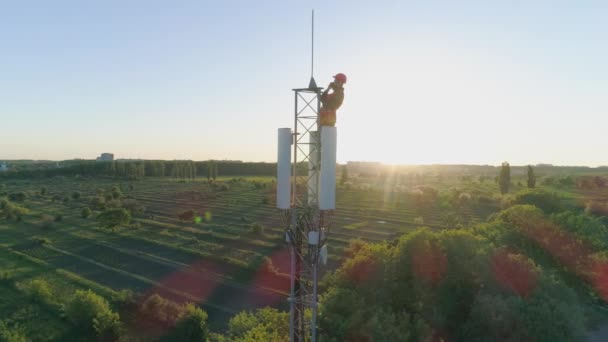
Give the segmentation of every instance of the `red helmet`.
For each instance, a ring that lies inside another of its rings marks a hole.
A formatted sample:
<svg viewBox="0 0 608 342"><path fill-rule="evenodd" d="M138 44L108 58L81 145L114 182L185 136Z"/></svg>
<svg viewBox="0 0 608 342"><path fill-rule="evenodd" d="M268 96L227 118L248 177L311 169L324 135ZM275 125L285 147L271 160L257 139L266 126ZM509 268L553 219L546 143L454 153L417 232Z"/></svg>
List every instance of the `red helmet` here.
<svg viewBox="0 0 608 342"><path fill-rule="evenodd" d="M338 81L342 83L346 83L347 79L346 75L342 73L339 73L332 77Z"/></svg>

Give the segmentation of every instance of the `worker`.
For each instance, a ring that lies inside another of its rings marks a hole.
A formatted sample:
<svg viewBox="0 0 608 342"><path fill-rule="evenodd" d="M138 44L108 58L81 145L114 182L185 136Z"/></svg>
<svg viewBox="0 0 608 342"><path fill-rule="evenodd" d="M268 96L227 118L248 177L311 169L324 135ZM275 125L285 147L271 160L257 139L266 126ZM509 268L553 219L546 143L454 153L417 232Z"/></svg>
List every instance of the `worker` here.
<svg viewBox="0 0 608 342"><path fill-rule="evenodd" d="M336 120L336 110L342 105L344 97L344 90L343 86L347 81L346 75L342 73L339 73L334 76L333 75L334 81L330 83L328 87L321 95L320 100L322 105L319 113L321 126L335 126ZM332 89L332 93L328 92Z"/></svg>

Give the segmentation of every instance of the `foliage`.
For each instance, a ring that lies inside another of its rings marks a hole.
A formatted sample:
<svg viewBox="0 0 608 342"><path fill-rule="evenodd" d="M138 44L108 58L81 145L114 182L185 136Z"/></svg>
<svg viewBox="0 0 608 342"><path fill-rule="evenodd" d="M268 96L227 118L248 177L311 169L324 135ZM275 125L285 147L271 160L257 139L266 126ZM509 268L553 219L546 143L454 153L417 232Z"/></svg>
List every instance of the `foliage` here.
<svg viewBox="0 0 608 342"><path fill-rule="evenodd" d="M60 213L56 213L54 217L54 221L57 222L61 222L63 219L63 215Z"/></svg>
<svg viewBox="0 0 608 342"><path fill-rule="evenodd" d="M157 294L153 294L147 298L141 305L139 309L142 314L166 327L173 326L187 313L187 305L182 305L164 298Z"/></svg>
<svg viewBox="0 0 608 342"><path fill-rule="evenodd" d="M193 221L198 214L195 210L191 209L180 212L178 215L179 220L184 221Z"/></svg>
<svg viewBox="0 0 608 342"><path fill-rule="evenodd" d="M258 235L262 235L264 232L264 227L262 224L255 222L250 225L250 229L253 234Z"/></svg>
<svg viewBox="0 0 608 342"><path fill-rule="evenodd" d="M598 250L608 250L608 229L601 219L596 217L571 211L565 211L551 216L551 219L565 231L575 234L579 238L594 246Z"/></svg>
<svg viewBox="0 0 608 342"><path fill-rule="evenodd" d="M0 216L8 220L13 219L20 220L23 215L29 214L29 209L20 206L5 199L1 199L0 202Z"/></svg>
<svg viewBox="0 0 608 342"><path fill-rule="evenodd" d="M530 188L535 188L536 184L536 177L533 169L532 166L528 165L527 168L527 187Z"/></svg>
<svg viewBox="0 0 608 342"><path fill-rule="evenodd" d="M106 208L105 207L106 201L104 196L94 196L93 198L92 196L90 203L93 208L98 210L102 210Z"/></svg>
<svg viewBox="0 0 608 342"><path fill-rule="evenodd" d="M272 341L280 342L281 341L289 341L289 314L270 307L267 307L251 312L244 311L231 318L228 324L228 337L230 341L237 342Z"/></svg>
<svg viewBox="0 0 608 342"><path fill-rule="evenodd" d="M131 214L131 215L143 213L145 210L145 206L141 205L137 200L128 198L130 199L126 199L122 200L121 204L124 209L128 210Z"/></svg>
<svg viewBox="0 0 608 342"><path fill-rule="evenodd" d="M413 198L414 204L416 208L419 212L427 210L433 207L437 202L438 196L438 192L435 188L428 186L417 186L410 194Z"/></svg>
<svg viewBox="0 0 608 342"><path fill-rule="evenodd" d="M76 191L72 193L71 196L72 199L77 200L81 197L81 193L78 191Z"/></svg>
<svg viewBox="0 0 608 342"><path fill-rule="evenodd" d="M27 342L28 339L22 330L18 327L13 327L9 326L9 324L2 320L0 320L0 342Z"/></svg>
<svg viewBox="0 0 608 342"><path fill-rule="evenodd" d="M585 212L590 215L603 216L608 216L608 203L601 202L593 200L591 200L586 203L585 208Z"/></svg>
<svg viewBox="0 0 608 342"><path fill-rule="evenodd" d="M511 201L510 205L524 204L528 204L533 205L539 208L544 212L548 214L555 213L563 210L564 208L561 198L557 194L553 192L549 192L539 189L528 189L517 193Z"/></svg>
<svg viewBox="0 0 608 342"><path fill-rule="evenodd" d="M510 166L508 162L503 162L501 166L500 172L498 177L498 181L499 187L501 194L505 194L509 192L510 185L511 181L510 170Z"/></svg>
<svg viewBox="0 0 608 342"><path fill-rule="evenodd" d="M45 280L41 279L35 279L30 283L28 291L31 299L35 302L42 303L49 303L52 298L52 293L49 284Z"/></svg>
<svg viewBox="0 0 608 342"><path fill-rule="evenodd" d="M207 341L209 336L209 329L207 323L208 316L206 312L200 308L190 303L184 306L182 317L177 321L175 326L171 331L169 335L165 337L165 340L170 341Z"/></svg>
<svg viewBox="0 0 608 342"><path fill-rule="evenodd" d="M131 217L128 211L121 208L111 209L105 211L101 213L97 216L97 220L100 222L103 227L108 228L112 228L123 225L128 225L130 221Z"/></svg>
<svg viewBox="0 0 608 342"><path fill-rule="evenodd" d="M357 248L329 280L328 288L321 301L320 326L326 341L359 340L390 340L413 341L432 339L472 341L488 340L576 340L582 337L584 327L581 306L575 294L551 273L545 274L526 253L535 249L496 248L496 244L524 247L529 238L521 228L515 229L509 226L530 220L535 224L544 217L541 211L530 206L516 206L501 214L491 223L468 229L459 229L434 232L427 229L419 229L403 236L394 244L357 244Z"/></svg>
<svg viewBox="0 0 608 342"><path fill-rule="evenodd" d="M85 331L93 332L100 337L108 333L117 335L120 329L120 324L119 315L112 311L107 301L102 297L90 290L76 290L70 300L64 308L65 314L69 321Z"/></svg>
<svg viewBox="0 0 608 342"><path fill-rule="evenodd" d="M22 202L24 202L27 198L28 197L26 193L22 191L20 192L14 192L9 194L8 196L11 201Z"/></svg>
<svg viewBox="0 0 608 342"><path fill-rule="evenodd" d="M40 191L40 195L45 196L47 192L47 188L46 187L42 187Z"/></svg>
<svg viewBox="0 0 608 342"><path fill-rule="evenodd" d="M92 212L90 208L88 207L83 207L81 211L81 217L86 219L87 218L91 216Z"/></svg>

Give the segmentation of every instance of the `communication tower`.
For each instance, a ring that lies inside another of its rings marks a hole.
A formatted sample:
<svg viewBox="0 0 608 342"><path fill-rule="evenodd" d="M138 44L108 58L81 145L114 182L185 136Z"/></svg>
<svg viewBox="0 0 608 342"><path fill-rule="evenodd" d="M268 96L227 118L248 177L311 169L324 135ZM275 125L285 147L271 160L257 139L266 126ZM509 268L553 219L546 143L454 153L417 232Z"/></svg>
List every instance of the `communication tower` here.
<svg viewBox="0 0 608 342"><path fill-rule="evenodd" d="M319 265L327 263L327 239L335 206L336 170L336 126L320 126L319 115L321 104L320 99L323 88L317 87L313 75L311 62L311 77L308 88L294 88L294 128L278 128L277 186L277 205L286 230L285 237L290 249L290 341L297 342L308 340L317 341L318 289ZM314 36L314 11L313 13L313 38Z"/></svg>

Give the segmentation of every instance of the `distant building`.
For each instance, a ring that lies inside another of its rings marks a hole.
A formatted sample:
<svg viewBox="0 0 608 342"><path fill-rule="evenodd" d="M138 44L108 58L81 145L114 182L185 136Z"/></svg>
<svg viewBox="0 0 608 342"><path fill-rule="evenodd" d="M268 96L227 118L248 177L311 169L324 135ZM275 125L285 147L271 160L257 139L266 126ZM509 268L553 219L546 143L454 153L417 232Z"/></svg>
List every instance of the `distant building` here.
<svg viewBox="0 0 608 342"><path fill-rule="evenodd" d="M8 166L6 162L2 162L1 164L0 162L0 172L4 172L8 171Z"/></svg>
<svg viewBox="0 0 608 342"><path fill-rule="evenodd" d="M111 153L103 153L95 160L100 161L113 161L114 159L114 155Z"/></svg>

